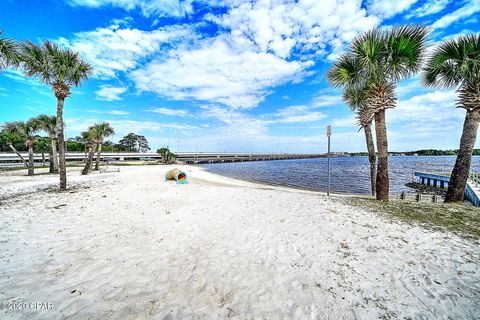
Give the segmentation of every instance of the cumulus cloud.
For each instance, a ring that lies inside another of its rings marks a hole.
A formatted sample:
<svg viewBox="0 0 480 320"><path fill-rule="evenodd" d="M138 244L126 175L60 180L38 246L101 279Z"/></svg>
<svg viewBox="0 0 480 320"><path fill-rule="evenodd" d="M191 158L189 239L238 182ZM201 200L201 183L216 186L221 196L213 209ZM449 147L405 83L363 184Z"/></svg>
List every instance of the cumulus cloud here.
<svg viewBox="0 0 480 320"><path fill-rule="evenodd" d="M180 25L171 27L162 28L150 31L146 31L133 28L121 28L117 25L113 25L105 28L97 28L91 31L76 33L71 39L61 38L58 41L61 45L79 52L86 61L92 64L95 76L104 79L113 78L120 72L125 72L136 68L142 59L150 57L164 46L171 46L177 39L192 35L189 31L190 27Z"/></svg>
<svg viewBox="0 0 480 320"><path fill-rule="evenodd" d="M210 15L209 19L230 31L231 38L238 43L245 44L253 44L259 52L273 52L277 57L286 58L291 56L293 51L307 52L319 54L324 54L329 49L337 52L342 49L346 41L350 40L358 33L366 30L379 23L378 17L368 16L366 11L361 7L362 1L358 0L346 1L337 1L333 0L315 1L260 0L258 1L225 1L229 6L229 12L219 16Z"/></svg>
<svg viewBox="0 0 480 320"><path fill-rule="evenodd" d="M418 1L418 0L372 0L368 2L369 11L373 14L377 15L383 18L389 18L395 16L395 15L405 11Z"/></svg>
<svg viewBox="0 0 480 320"><path fill-rule="evenodd" d="M354 36L380 22L377 18L369 16L361 6L361 1L338 2L333 0L318 2L276 0L272 1L226 1L221 3L228 8L228 12L220 15L210 14L205 18L221 27L222 32L214 37L200 41L192 46L183 46L170 51L132 72L131 77L139 90L153 92L167 98L178 100L193 99L240 109L246 109L254 107L263 101L273 87L289 82L300 81L307 73L307 69L313 65L312 59L315 55L335 57Z"/></svg>
<svg viewBox="0 0 480 320"><path fill-rule="evenodd" d="M461 119L464 117L465 111L461 110L455 108L455 102L458 96L455 90L443 91L438 91L437 91L416 95L408 99L399 101L396 109L388 110L388 119L392 122L400 122L405 121L410 122L423 123L427 126L430 126L438 128L444 125L453 123L457 124L461 123Z"/></svg>
<svg viewBox="0 0 480 320"><path fill-rule="evenodd" d="M224 7L226 12L220 14L213 10L205 19L219 26L219 32L213 36L207 37L196 29L195 25L173 25L155 30L145 31L133 28L122 28L117 25L75 34L72 39L60 38L61 43L80 52L94 67L96 78L107 79L127 74L139 90L152 92L169 99L182 100L190 99L232 107L248 109L257 106L274 87L291 81L298 82L307 75L314 59L320 57L334 58L355 35L379 23L379 19L368 15L360 0L341 2L335 0L315 1L260 0L253 2L245 0L229 0L219 1L199 0L196 5L206 4ZM106 6L122 7L127 10L153 8L161 4L165 8L178 7L194 9L194 1L189 1L91 0L84 1L70 0L71 5L82 5L96 8Z"/></svg>
<svg viewBox="0 0 480 320"><path fill-rule="evenodd" d="M240 51L230 45L225 39L217 38L212 41L208 40L200 45L199 48L187 49L182 48L173 51L165 58L157 58L142 68L132 72L131 77L140 91L149 91L174 100L192 99L218 103L235 108L252 108L262 101L270 87L281 84L293 79L305 68L311 65L311 62L287 61L269 53L250 51Z"/></svg>
<svg viewBox="0 0 480 320"><path fill-rule="evenodd" d="M95 92L96 96L96 100L111 101L116 101L121 100L123 99L119 96L122 94L126 92L128 88L124 87L115 87L108 85L102 85L99 90Z"/></svg>

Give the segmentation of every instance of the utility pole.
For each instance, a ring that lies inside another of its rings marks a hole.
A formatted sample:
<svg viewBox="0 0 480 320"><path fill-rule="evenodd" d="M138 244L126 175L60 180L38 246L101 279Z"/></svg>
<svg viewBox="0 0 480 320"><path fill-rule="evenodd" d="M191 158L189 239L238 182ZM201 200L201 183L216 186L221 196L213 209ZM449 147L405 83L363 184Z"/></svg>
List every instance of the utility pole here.
<svg viewBox="0 0 480 320"><path fill-rule="evenodd" d="M328 125L327 128L327 136L328 144L327 163L327 170L328 174L327 185L327 196L331 195L330 194L330 147L331 129L331 125Z"/></svg>

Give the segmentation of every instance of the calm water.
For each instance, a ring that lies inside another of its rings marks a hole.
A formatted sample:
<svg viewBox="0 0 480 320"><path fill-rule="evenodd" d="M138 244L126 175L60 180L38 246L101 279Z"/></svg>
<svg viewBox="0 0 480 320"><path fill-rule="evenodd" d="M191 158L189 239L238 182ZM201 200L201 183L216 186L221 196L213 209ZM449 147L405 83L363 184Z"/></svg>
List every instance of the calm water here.
<svg viewBox="0 0 480 320"><path fill-rule="evenodd" d="M209 164L201 165L210 171L223 175L237 178L270 183L302 187L318 190L325 191L327 183L327 158L318 158L316 159L286 160ZM389 158L390 186L391 192L414 191L404 185L413 181L413 171L438 172L450 172L453 167L455 160L455 156L420 156L416 157L397 156ZM331 158L331 191L339 193L357 193L370 194L369 164L368 157L357 157ZM472 170L480 172L480 156L473 157Z"/></svg>

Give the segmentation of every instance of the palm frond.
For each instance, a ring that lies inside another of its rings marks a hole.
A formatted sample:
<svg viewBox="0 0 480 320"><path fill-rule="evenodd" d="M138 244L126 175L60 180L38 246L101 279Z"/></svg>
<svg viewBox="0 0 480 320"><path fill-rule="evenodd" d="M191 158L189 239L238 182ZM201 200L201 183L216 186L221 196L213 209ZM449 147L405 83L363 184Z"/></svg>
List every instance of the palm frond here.
<svg viewBox="0 0 480 320"><path fill-rule="evenodd" d="M14 66L18 65L19 61L18 44L11 38L6 38L2 37L3 32L4 31L0 30L0 70L5 68L9 66Z"/></svg>
<svg viewBox="0 0 480 320"><path fill-rule="evenodd" d="M347 103L351 110L354 111L363 106L365 106L367 98L367 94L368 88L366 87L363 88L347 87L343 92L342 96L343 100Z"/></svg>
<svg viewBox="0 0 480 320"><path fill-rule="evenodd" d="M361 66L355 56L351 54L342 54L337 61L335 61L332 67L328 70L327 75L328 82L334 87L355 86L362 80L361 70L362 72Z"/></svg>
<svg viewBox="0 0 480 320"><path fill-rule="evenodd" d="M62 48L57 44L51 41L45 41L41 44L35 44L26 40L21 46L21 54L22 66L25 72L28 77L36 77L47 85L52 86L54 90L62 90L68 95L70 86L78 86L91 75L93 71L92 67L79 56L79 54L71 50Z"/></svg>
<svg viewBox="0 0 480 320"><path fill-rule="evenodd" d="M429 32L429 29L424 27L418 26L407 25L394 28L386 32L386 41L388 54L385 65L386 74L388 75L391 81L398 81L411 75L419 71L421 66Z"/></svg>
<svg viewBox="0 0 480 320"><path fill-rule="evenodd" d="M42 130L46 132L51 138L56 136L56 124L57 126L56 116L51 116L44 114L37 116L35 120L37 122L37 126Z"/></svg>
<svg viewBox="0 0 480 320"><path fill-rule="evenodd" d="M425 85L429 87L438 87L449 88L458 86L466 83L471 84L480 82L480 33L477 33L458 37L458 38L445 41L436 47L428 59L422 73L422 79Z"/></svg>

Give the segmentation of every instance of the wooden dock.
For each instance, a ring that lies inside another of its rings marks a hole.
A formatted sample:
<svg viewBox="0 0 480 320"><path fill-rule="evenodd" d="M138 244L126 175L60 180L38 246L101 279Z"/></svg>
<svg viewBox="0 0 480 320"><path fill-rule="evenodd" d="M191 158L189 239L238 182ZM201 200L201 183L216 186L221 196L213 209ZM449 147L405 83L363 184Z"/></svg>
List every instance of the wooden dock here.
<svg viewBox="0 0 480 320"><path fill-rule="evenodd" d="M419 177L419 183L443 189L447 189L450 181L450 177L449 176L432 173L415 172L414 176ZM478 175L472 175L468 181L465 190L465 198L469 201L474 205L480 208L480 195L479 180Z"/></svg>

